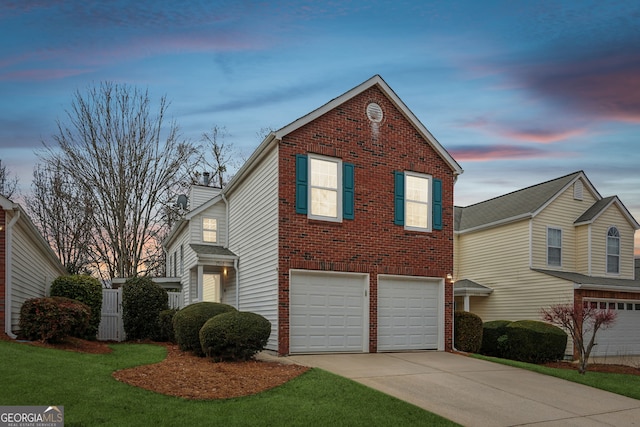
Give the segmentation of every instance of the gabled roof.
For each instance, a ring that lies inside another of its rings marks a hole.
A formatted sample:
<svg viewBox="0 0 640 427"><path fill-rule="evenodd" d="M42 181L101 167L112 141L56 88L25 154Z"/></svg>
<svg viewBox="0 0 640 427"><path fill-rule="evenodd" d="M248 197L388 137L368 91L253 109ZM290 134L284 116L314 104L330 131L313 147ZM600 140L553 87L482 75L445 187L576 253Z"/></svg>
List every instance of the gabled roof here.
<svg viewBox="0 0 640 427"><path fill-rule="evenodd" d="M465 232L507 223L532 217L545 207L568 187L581 178L597 199L601 197L586 177L583 171L578 171L573 173L519 190L485 201L465 207L455 207L454 218L454 227L455 231Z"/></svg>
<svg viewBox="0 0 640 427"><path fill-rule="evenodd" d="M266 148L279 141L284 137L358 95L373 86L377 86L416 129L431 146L445 161L456 175L462 174L463 170L448 152L427 129L379 75L375 75L371 78L318 108L276 131L269 134L240 169L223 190L225 194L231 191L244 177L252 168L259 158L264 155Z"/></svg>
<svg viewBox="0 0 640 427"><path fill-rule="evenodd" d="M603 277L593 277L577 273L538 269L531 269L534 271L555 277L572 282L576 289L599 290L615 291L640 292L640 280L623 279Z"/></svg>
<svg viewBox="0 0 640 427"><path fill-rule="evenodd" d="M218 257L222 257L237 258L237 255L225 247L214 245L194 244L190 244L190 247L199 255L209 255Z"/></svg>
<svg viewBox="0 0 640 427"><path fill-rule="evenodd" d="M604 212L611 206L615 204L626 218L629 223L637 230L640 229L640 225L629 212L619 199L617 196L610 196L597 201L574 222L575 225L583 225L592 223Z"/></svg>

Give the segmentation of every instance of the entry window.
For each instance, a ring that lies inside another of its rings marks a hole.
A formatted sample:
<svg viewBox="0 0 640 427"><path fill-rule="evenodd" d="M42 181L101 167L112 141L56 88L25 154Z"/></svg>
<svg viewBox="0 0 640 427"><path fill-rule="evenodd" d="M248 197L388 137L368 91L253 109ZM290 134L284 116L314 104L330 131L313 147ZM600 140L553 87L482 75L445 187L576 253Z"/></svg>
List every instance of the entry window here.
<svg viewBox="0 0 640 427"><path fill-rule="evenodd" d="M405 226L408 228L414 228L424 230L428 229L429 223L429 178L407 173L405 175Z"/></svg>
<svg viewBox="0 0 640 427"><path fill-rule="evenodd" d="M204 217L202 224L202 233L203 231L202 238L203 242L210 243L217 243L217 219L213 218L208 218Z"/></svg>
<svg viewBox="0 0 640 427"><path fill-rule="evenodd" d="M617 274L619 273L620 257L620 237L618 229L615 227L610 227L607 233L607 273Z"/></svg>
<svg viewBox="0 0 640 427"><path fill-rule="evenodd" d="M310 217L327 220L326 219L340 221L339 212L341 212L341 200L339 190L341 187L341 161L337 159L322 158L309 155L310 177L309 193L310 205Z"/></svg>
<svg viewBox="0 0 640 427"><path fill-rule="evenodd" d="M562 230L557 228L551 228L551 227L547 229L547 264L550 266L561 266L562 256Z"/></svg>

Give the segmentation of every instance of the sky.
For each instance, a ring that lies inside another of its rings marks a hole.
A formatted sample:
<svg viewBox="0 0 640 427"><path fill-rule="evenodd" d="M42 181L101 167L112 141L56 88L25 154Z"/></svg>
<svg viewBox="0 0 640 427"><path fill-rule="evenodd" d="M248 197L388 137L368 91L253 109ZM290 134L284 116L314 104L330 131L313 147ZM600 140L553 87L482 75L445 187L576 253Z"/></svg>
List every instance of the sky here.
<svg viewBox="0 0 640 427"><path fill-rule="evenodd" d="M183 138L196 142L214 126L226 127L228 138L245 159L258 146L265 129L279 129L378 73L464 169L455 187L455 205L465 206L583 169L602 196L617 195L636 219L640 221L640 4L637 0L437 1L372 0L308 1L280 0L258 1L132 1L4 0L0 6L0 160L19 180L21 194L27 194L43 142L52 144L58 121L65 123L73 94L105 81L125 84L148 90L152 100L165 96L170 102L168 114L180 126ZM640 256L640 233L636 233L636 253Z"/></svg>

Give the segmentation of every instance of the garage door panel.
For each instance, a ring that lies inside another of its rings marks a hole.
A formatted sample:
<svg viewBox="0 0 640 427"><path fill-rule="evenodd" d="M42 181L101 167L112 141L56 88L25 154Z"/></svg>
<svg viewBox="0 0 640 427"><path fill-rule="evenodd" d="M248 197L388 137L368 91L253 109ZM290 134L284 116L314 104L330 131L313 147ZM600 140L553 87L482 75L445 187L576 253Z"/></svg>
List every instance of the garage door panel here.
<svg viewBox="0 0 640 427"><path fill-rule="evenodd" d="M439 341L441 316L439 314L441 281L424 278L416 278L393 276L378 276L378 351L394 351L428 349L437 349Z"/></svg>
<svg viewBox="0 0 640 427"><path fill-rule="evenodd" d="M368 304L364 295L367 283L366 275L323 273L325 272L292 271L290 277L290 353L342 352L362 352L365 347L365 336L368 326L365 316L368 311Z"/></svg>

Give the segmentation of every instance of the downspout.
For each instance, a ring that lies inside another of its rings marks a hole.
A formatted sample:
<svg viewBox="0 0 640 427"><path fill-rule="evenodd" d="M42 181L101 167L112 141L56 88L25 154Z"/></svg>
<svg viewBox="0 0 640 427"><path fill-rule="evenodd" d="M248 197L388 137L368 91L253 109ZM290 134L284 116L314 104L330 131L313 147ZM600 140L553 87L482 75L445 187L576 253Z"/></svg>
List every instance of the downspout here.
<svg viewBox="0 0 640 427"><path fill-rule="evenodd" d="M226 230L225 234L226 234L225 240L225 244L223 245L224 249L229 247L229 204L223 192L220 192L223 201L225 202L226 210L225 215L226 213Z"/></svg>
<svg viewBox="0 0 640 427"><path fill-rule="evenodd" d="M6 251L5 252L5 332L6 334L14 340L18 337L11 332L12 311L12 307L11 303L12 299L12 288L11 284L12 264L11 260L12 258L12 229L13 227L20 217L20 211L17 209L12 210L15 214L6 227L5 238Z"/></svg>
<svg viewBox="0 0 640 427"><path fill-rule="evenodd" d="M235 276L235 280L236 296L235 294L236 300L236 309L238 310L240 309L239 304L239 277L240 275L238 258L234 259L234 268L236 273Z"/></svg>

